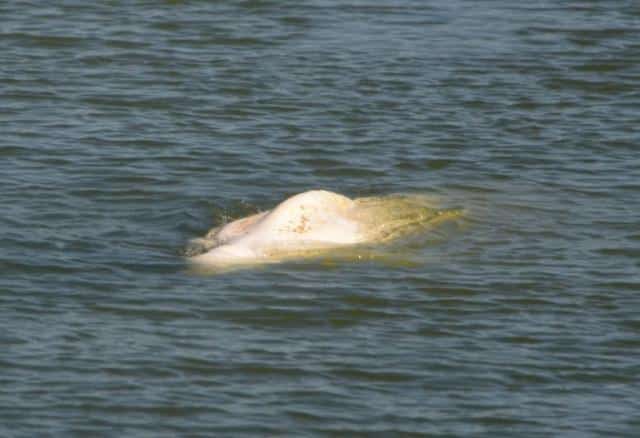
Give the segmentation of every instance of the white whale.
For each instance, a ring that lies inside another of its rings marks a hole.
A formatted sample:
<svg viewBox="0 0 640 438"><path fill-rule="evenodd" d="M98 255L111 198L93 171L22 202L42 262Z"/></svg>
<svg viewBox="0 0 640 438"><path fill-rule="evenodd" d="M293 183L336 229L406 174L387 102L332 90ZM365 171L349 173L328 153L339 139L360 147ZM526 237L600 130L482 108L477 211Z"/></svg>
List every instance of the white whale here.
<svg viewBox="0 0 640 438"><path fill-rule="evenodd" d="M367 244L386 242L444 219L452 217L459 213L436 210L426 197L401 195L352 199L339 194L323 190L312 190L290 197L271 210L237 220L211 230L205 237L193 240L187 252L190 261L198 265L222 268L236 265L264 263L299 257L317 255L327 251Z"/></svg>

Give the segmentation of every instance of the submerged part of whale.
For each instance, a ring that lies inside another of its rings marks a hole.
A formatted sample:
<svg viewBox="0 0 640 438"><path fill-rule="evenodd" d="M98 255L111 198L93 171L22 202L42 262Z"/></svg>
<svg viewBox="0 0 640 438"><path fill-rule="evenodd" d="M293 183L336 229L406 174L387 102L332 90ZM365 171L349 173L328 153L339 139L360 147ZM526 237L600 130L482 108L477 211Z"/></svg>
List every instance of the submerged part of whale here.
<svg viewBox="0 0 640 438"><path fill-rule="evenodd" d="M425 228L436 223L459 215L459 211L438 210L423 196L397 195L351 199L339 194L322 190L313 190L290 197L271 210L240 219L213 229L202 238L192 240L186 251L190 261L199 265L212 266L224 268L235 265L264 263L299 257L319 255L327 251L368 244L384 243Z"/></svg>

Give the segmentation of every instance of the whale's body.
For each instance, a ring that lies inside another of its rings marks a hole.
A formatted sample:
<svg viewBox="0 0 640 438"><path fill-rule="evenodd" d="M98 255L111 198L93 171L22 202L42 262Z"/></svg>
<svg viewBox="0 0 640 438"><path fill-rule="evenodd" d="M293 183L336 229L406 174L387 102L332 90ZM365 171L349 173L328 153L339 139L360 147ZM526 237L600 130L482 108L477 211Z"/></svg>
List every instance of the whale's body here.
<svg viewBox="0 0 640 438"><path fill-rule="evenodd" d="M241 264L261 263L314 254L326 250L384 241L408 232L441 214L427 204L424 198L401 196L351 199L339 194L322 190L313 190L290 197L271 210L240 219L213 229L203 238L193 240L190 261L200 265L223 267Z"/></svg>

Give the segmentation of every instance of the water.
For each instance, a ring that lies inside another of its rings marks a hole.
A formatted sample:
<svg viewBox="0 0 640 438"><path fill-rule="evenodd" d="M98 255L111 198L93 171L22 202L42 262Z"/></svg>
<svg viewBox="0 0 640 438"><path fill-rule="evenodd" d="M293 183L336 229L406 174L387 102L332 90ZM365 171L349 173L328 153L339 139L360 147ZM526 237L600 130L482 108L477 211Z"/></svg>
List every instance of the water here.
<svg viewBox="0 0 640 438"><path fill-rule="evenodd" d="M38 2L0 2L0 367L0 436L541 436L639 436L640 376L640 128L640 10L636 2L506 1L250 1L64 3L58 7ZM270 208L289 195L319 187L354 196L412 193L434 196L469 213L467 223L406 246L421 262L409 265L370 261L298 261L214 276L190 275L180 254L186 241L220 222Z"/></svg>

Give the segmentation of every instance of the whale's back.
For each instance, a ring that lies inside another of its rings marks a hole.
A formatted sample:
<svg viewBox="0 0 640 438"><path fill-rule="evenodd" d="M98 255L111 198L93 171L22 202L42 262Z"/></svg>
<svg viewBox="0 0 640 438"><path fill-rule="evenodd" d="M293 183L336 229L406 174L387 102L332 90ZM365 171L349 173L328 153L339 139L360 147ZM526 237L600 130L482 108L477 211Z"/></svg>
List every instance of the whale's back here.
<svg viewBox="0 0 640 438"><path fill-rule="evenodd" d="M253 244L268 243L275 244L279 246L320 243L335 244L353 244L362 240L361 231L358 224L353 218L354 201L342 195L322 190L315 190L299 194L284 201L258 221L247 235L246 239Z"/></svg>
<svg viewBox="0 0 640 438"><path fill-rule="evenodd" d="M204 239L196 239L202 250L189 259L195 263L222 268L237 265L272 262L286 259L315 256L337 250L342 253L348 254L347 247L363 248L362 243L368 246L395 241L404 236L411 236L443 221L458 218L461 214L461 210L439 210L433 207L433 200L417 195L396 195L351 199L339 194L321 190L313 190L296 195L282 202L272 210L234 221L210 231Z"/></svg>

